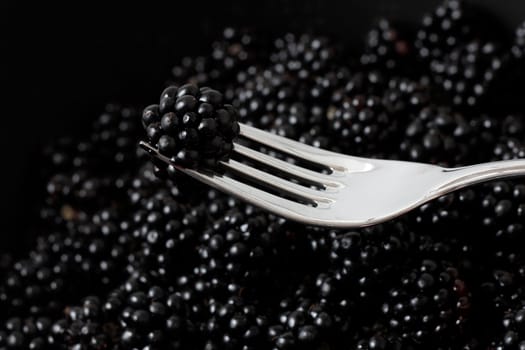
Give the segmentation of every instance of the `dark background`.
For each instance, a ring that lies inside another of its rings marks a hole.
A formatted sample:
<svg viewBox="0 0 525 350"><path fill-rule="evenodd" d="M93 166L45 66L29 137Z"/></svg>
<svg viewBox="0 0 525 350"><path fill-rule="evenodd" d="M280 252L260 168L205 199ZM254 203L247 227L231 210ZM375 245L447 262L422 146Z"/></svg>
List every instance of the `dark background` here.
<svg viewBox="0 0 525 350"><path fill-rule="evenodd" d="M402 0L330 1L312 0L276 1L175 1L162 5L153 2L94 5L90 2L70 2L66 4L52 4L48 2L31 3L20 1L3 1L1 7L2 34L7 36L0 41L2 83L4 92L0 141L2 150L0 198L1 242L25 229L36 188L34 161L42 145L60 135L71 133L82 133L88 122L97 116L105 103L114 101L144 104L157 98L158 90L169 75L171 68L181 56L197 54L209 48L210 41L202 38L218 37L225 25L248 26L261 31L280 33L291 30L315 32L332 35L354 47L358 47L375 18L382 16L417 24L424 13L431 11L440 1ZM492 13L510 35L513 28L525 18L525 2L521 0L479 0L474 2L484 11Z"/></svg>

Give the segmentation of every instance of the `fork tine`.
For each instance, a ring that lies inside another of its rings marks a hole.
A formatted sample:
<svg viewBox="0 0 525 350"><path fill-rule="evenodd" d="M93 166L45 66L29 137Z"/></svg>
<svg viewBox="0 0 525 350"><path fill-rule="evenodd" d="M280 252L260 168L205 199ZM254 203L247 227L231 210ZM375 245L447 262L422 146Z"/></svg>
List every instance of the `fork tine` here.
<svg viewBox="0 0 525 350"><path fill-rule="evenodd" d="M292 220L309 224L316 221L320 223L326 221L319 215L321 210L315 207L306 205L274 195L229 177L216 174L207 174L194 170L181 168L181 170L188 175L213 187L221 191L240 198L256 206L274 213L278 215Z"/></svg>
<svg viewBox="0 0 525 350"><path fill-rule="evenodd" d="M289 219L309 224L316 221L320 223L327 221L320 216L320 208L324 208L329 207L329 203L322 203L316 207L306 205L274 195L229 177L214 173L206 173L202 171L189 169L174 165L179 171L221 191L240 198L254 205ZM144 141L140 141L139 146L147 152L151 156L167 164L172 164L170 160L156 149Z"/></svg>
<svg viewBox="0 0 525 350"><path fill-rule="evenodd" d="M240 135L251 140L265 145L280 151L302 159L307 161L316 163L321 166L327 167L335 171L339 171L343 172L352 170L340 165L337 161L331 161L334 159L340 159L340 155L335 153L307 145L300 142L277 135L249 126L245 124L239 123L240 127ZM363 167L365 162L358 157L346 156L347 161L352 161L351 165L352 169L359 169Z"/></svg>
<svg viewBox="0 0 525 350"><path fill-rule="evenodd" d="M343 186L340 183L333 181L333 176L322 174L290 163L254 150L240 144L234 143L234 151L239 154L256 161L282 171L298 178L311 182L316 185L325 187L338 188Z"/></svg>
<svg viewBox="0 0 525 350"><path fill-rule="evenodd" d="M300 185L294 183L257 169L234 160L230 160L226 162L220 162L223 166L253 180L266 184L273 188L292 194L310 202L313 202L317 204L322 203L332 203L334 200L328 196L325 196L326 192L313 189Z"/></svg>

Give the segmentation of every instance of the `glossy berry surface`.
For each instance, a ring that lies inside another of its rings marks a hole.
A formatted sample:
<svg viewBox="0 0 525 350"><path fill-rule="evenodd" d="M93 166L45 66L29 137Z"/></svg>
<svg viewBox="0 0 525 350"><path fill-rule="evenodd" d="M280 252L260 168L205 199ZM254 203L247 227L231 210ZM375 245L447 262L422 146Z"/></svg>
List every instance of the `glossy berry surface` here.
<svg viewBox="0 0 525 350"><path fill-rule="evenodd" d="M215 166L219 160L227 160L233 148L233 139L239 134L239 126L237 122L237 111L229 104L225 104L223 95L219 92L207 87L200 88L196 85L186 84L179 87L169 86L162 92L159 104L146 107L143 112L142 121L149 142L156 147L161 153L180 165L190 167L200 166L211 167Z"/></svg>

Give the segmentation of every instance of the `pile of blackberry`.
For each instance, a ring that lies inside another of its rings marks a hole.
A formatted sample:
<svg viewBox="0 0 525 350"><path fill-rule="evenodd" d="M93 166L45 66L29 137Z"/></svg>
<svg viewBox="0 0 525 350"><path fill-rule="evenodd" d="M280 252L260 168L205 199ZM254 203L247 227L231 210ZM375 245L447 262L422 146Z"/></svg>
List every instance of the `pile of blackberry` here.
<svg viewBox="0 0 525 350"><path fill-rule="evenodd" d="M525 113L521 97L507 94L508 89L524 91L523 80L508 80L507 90L498 88L502 79L523 74L524 26L518 27L513 38L487 33L479 26L486 18L457 0L448 0L424 19L415 33L405 25L382 19L371 29L358 56L346 51L336 38L297 33L272 35L228 28L204 56L182 59L172 71L158 105L129 107L110 104L81 138L62 138L45 149L41 166L42 200L22 252L0 253L0 349L148 350L159 349L319 349L525 349L525 184L519 179L482 184L434 200L397 219L376 226L355 230L333 230L305 226L273 215L186 178L174 169L162 169L137 147L138 140L148 140L178 163L208 167L229 156L238 121L319 147L354 155L408 160L453 166L489 161L525 158Z"/></svg>

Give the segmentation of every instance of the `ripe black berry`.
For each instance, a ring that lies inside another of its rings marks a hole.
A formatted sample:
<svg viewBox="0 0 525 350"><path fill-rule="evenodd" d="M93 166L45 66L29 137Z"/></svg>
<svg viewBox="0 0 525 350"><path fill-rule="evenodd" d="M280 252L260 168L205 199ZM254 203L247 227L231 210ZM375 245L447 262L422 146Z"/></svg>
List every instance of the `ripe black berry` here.
<svg viewBox="0 0 525 350"><path fill-rule="evenodd" d="M218 91L204 87L199 89L196 85L188 84L178 88L171 86L165 89L161 96L160 104L147 107L144 111L142 119L149 141L157 147L161 153L172 159L177 163L184 166L214 166L218 161L228 159L232 150L232 142L239 132L239 127L237 123L237 113L232 106L224 103L223 95Z"/></svg>
<svg viewBox="0 0 525 350"><path fill-rule="evenodd" d="M397 27L384 18L379 20L374 28L367 33L366 43L364 53L360 58L360 62L366 69L379 69L399 72L400 71L406 72L408 64L412 66L409 69L414 72L415 68L413 64L413 49L410 42Z"/></svg>
<svg viewBox="0 0 525 350"><path fill-rule="evenodd" d="M422 26L418 31L415 43L416 48L420 57L425 60L430 60L440 58L449 53L457 47L462 45L475 37L474 22L472 19L470 9L460 0L446 0L436 8L432 14L428 14L423 17Z"/></svg>
<svg viewBox="0 0 525 350"><path fill-rule="evenodd" d="M479 105L480 99L486 95L499 71L503 68L505 59L502 54L496 43L488 42L472 41L453 49L448 53L440 58L436 58L431 61L430 67L436 81L452 98L452 104L471 107Z"/></svg>
<svg viewBox="0 0 525 350"><path fill-rule="evenodd" d="M476 139L476 135L470 122L461 114L445 107L425 107L419 113L415 119L406 127L405 134L405 138L400 145L400 150L404 157L410 160L454 165L465 164L470 156L470 148L469 144L475 145Z"/></svg>
<svg viewBox="0 0 525 350"><path fill-rule="evenodd" d="M512 47L512 52L514 56L521 59L525 58L525 22L524 22L520 24L516 30L515 35L515 41L513 46Z"/></svg>

